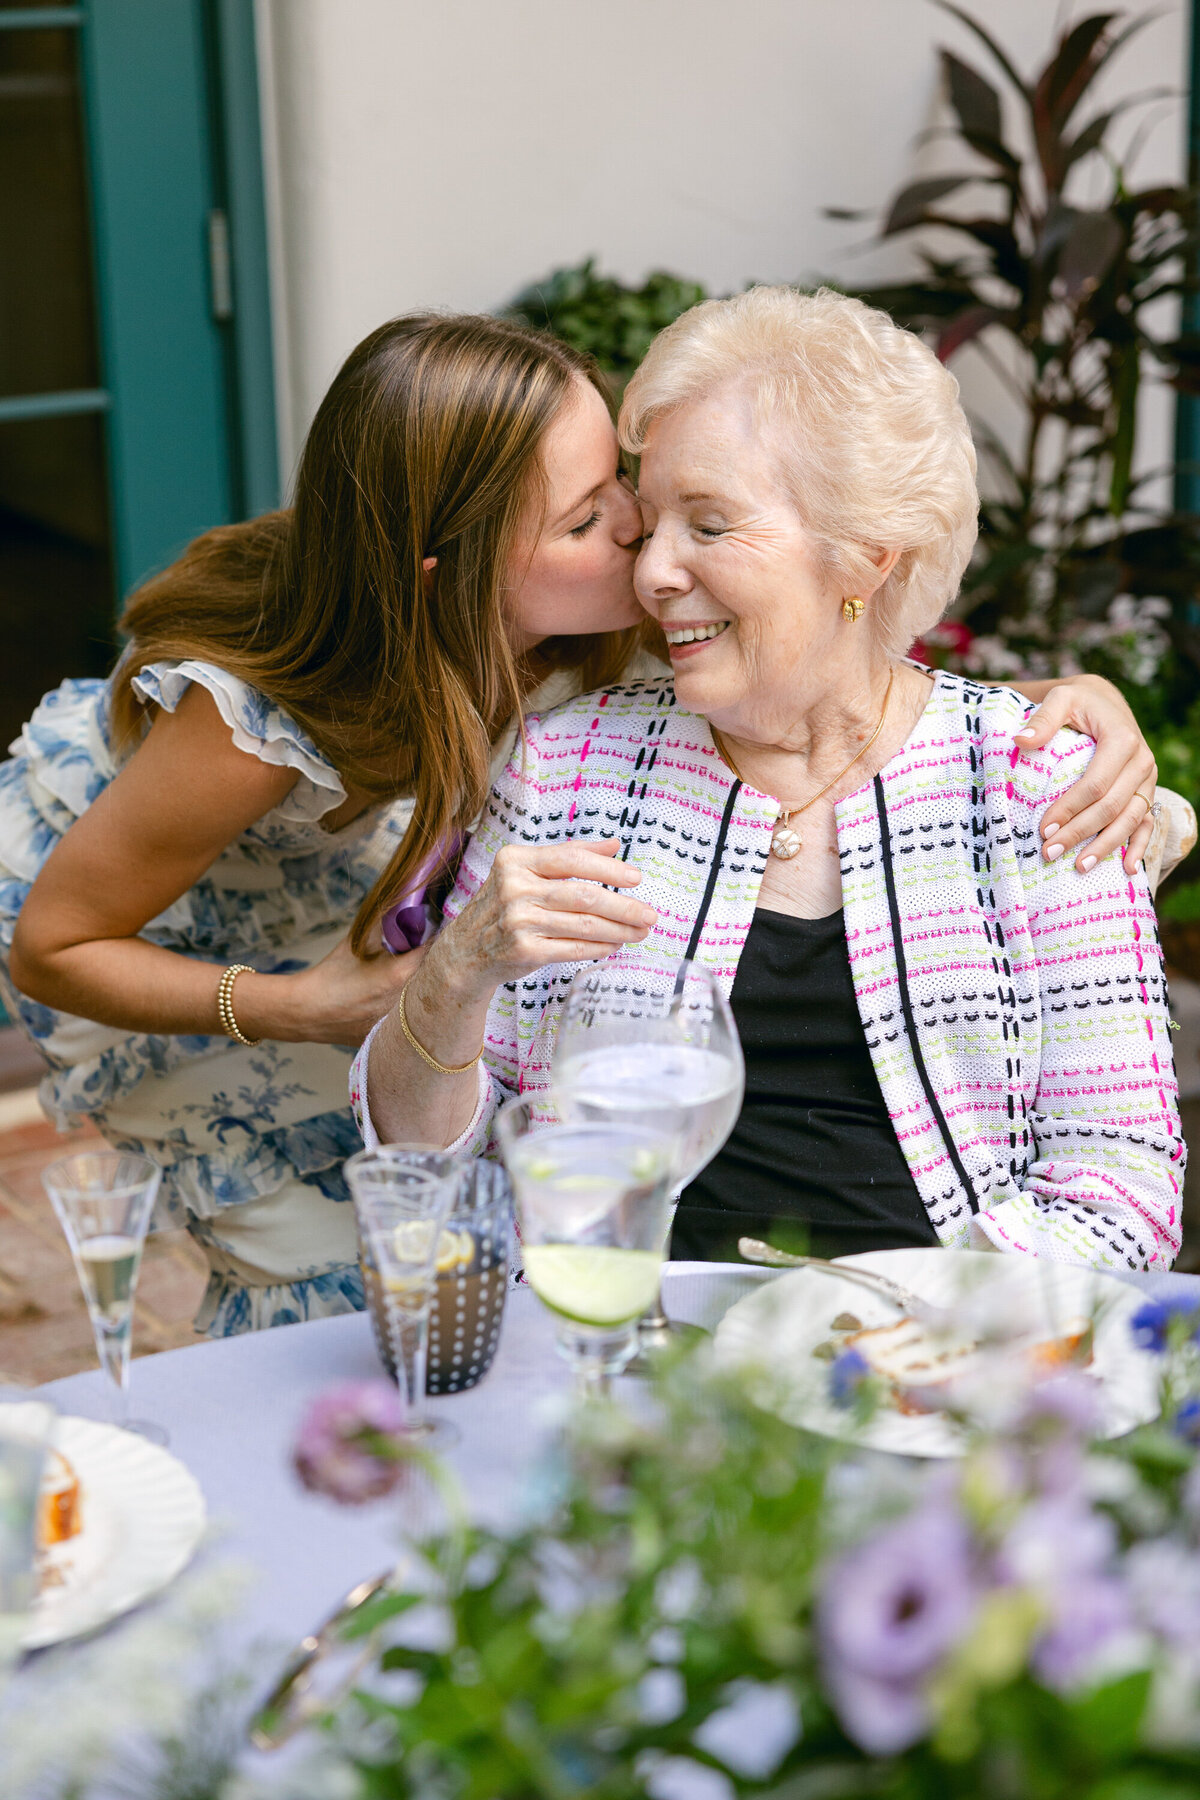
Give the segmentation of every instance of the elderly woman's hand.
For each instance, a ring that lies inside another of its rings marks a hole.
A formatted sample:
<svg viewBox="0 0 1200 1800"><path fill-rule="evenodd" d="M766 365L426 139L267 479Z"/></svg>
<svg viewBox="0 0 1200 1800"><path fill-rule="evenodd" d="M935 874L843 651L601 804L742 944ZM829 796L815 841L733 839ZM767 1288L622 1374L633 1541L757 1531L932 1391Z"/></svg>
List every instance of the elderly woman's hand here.
<svg viewBox="0 0 1200 1800"><path fill-rule="evenodd" d="M1085 775L1048 809L1041 822L1044 856L1050 861L1092 838L1077 858L1076 867L1082 872L1125 844L1124 869L1134 875L1149 845L1154 825L1150 812L1157 776L1156 762L1127 703L1114 686L1098 676L1084 675L1059 684L1021 683L1021 691L1041 703L1014 738L1024 754L1042 749L1062 727L1071 727L1094 738L1097 747Z"/></svg>
<svg viewBox="0 0 1200 1800"><path fill-rule="evenodd" d="M603 958L621 945L643 940L657 919L655 911L634 898L610 889L635 887L642 879L640 871L616 859L621 844L615 839L537 847L508 845L498 851L485 883L459 916L443 929L430 956L439 973L451 977L456 988L490 996L499 985L522 978L546 964Z"/></svg>

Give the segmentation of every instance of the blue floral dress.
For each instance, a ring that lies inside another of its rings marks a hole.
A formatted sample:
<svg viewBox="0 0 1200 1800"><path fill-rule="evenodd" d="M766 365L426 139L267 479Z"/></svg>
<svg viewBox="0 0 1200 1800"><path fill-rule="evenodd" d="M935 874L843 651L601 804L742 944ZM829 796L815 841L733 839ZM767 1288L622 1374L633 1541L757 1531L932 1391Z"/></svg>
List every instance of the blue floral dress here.
<svg viewBox="0 0 1200 1800"><path fill-rule="evenodd" d="M87 1117L114 1146L143 1151L165 1170L156 1223L184 1224L206 1251L212 1274L196 1325L215 1336L360 1309L364 1304L342 1162L361 1147L346 1097L351 1051L328 1045L265 1042L251 1049L223 1037L130 1034L39 1005L16 992L8 976L8 956L18 913L34 879L57 842L118 772L110 741L108 682L72 679L44 698L0 769L0 992L10 1015L31 1037L49 1064L40 1099L61 1127ZM345 788L333 767L286 713L263 695L212 664L188 661L146 665L133 680L139 698L172 712L193 681L210 692L238 748L269 763L298 770L299 778L282 803L242 834L191 889L143 929L147 941L219 966L238 960L266 973L296 971L319 961L343 937L363 896L391 855L409 822L411 802L377 808L335 833L321 821L346 800Z"/></svg>

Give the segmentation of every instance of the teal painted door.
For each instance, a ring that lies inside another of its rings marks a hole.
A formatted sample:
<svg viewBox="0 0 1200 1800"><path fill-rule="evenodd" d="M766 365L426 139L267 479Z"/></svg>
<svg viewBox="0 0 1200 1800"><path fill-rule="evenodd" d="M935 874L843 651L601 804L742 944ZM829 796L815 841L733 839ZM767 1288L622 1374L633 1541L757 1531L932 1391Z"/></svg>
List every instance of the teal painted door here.
<svg viewBox="0 0 1200 1800"><path fill-rule="evenodd" d="M86 0L76 6L16 5L0 0L0 522L0 752L42 692L66 676L104 673L115 651L114 621L120 597L199 532L278 503L252 0Z"/></svg>

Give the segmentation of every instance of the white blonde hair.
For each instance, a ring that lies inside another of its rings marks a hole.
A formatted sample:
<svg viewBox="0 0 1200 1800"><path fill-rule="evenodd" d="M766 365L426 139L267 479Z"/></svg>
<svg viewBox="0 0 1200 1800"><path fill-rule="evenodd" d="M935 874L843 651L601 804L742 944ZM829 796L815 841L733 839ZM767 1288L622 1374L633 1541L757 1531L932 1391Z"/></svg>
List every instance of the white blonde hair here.
<svg viewBox="0 0 1200 1800"><path fill-rule="evenodd" d="M897 550L900 559L867 608L875 630L889 654L899 655L936 622L955 594L977 536L976 456L955 379L922 341L880 311L825 288L807 296L786 287L758 286L730 299L708 301L690 309L657 336L626 390L618 427L625 448L639 453L656 418L680 405L700 400L728 382L743 382L752 392L756 417L782 425L785 448L784 476L805 529L815 540L827 578L849 596L877 576L872 553Z"/></svg>

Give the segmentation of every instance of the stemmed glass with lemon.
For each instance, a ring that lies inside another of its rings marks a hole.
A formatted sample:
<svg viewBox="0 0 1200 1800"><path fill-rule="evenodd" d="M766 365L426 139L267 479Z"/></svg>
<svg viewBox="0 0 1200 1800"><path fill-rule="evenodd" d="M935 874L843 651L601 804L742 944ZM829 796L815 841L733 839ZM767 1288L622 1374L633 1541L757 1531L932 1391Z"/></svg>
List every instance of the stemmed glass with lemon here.
<svg viewBox="0 0 1200 1800"><path fill-rule="evenodd" d="M405 1433L441 1449L458 1440L459 1432L446 1420L427 1416L425 1398L429 1316L440 1259L459 1255L453 1235L445 1230L462 1177L461 1166L451 1154L424 1146L391 1145L361 1152L346 1163L345 1170L354 1201L366 1281L377 1286L373 1315L386 1338L387 1361L394 1369L406 1413Z"/></svg>
<svg viewBox="0 0 1200 1800"><path fill-rule="evenodd" d="M559 1351L570 1364L584 1396L600 1394L637 1353L637 1321L656 1296L670 1220L671 1183L678 1151L677 1141L660 1117L653 1125L618 1120L561 1122L542 1095L511 1101L497 1114L496 1134L513 1189L527 1281L555 1317Z"/></svg>

